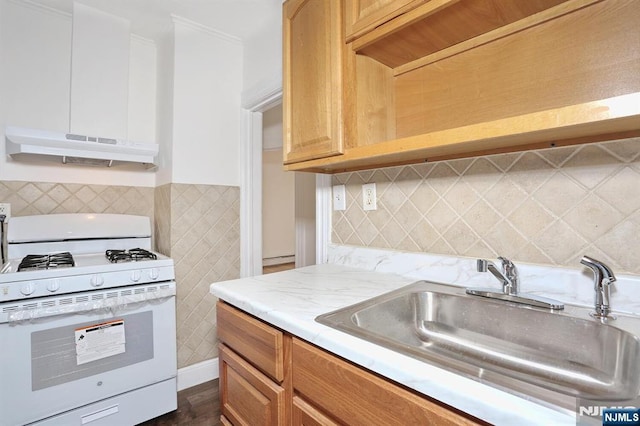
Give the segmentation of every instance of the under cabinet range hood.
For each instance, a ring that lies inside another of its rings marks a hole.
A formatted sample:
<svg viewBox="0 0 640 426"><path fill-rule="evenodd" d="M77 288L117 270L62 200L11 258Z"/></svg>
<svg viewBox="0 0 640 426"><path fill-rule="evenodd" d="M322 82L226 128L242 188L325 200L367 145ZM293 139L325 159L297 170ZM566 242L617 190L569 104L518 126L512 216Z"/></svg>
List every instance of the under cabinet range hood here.
<svg viewBox="0 0 640 426"><path fill-rule="evenodd" d="M38 155L56 159L66 164L75 164L105 166L109 167L122 163L138 163L150 168L155 166L154 161L155 157L158 153L158 145L154 143L144 143L110 138L106 138L52 131L48 131L15 127L7 127L5 132L6 140L6 153L13 158L19 158L24 155Z"/></svg>

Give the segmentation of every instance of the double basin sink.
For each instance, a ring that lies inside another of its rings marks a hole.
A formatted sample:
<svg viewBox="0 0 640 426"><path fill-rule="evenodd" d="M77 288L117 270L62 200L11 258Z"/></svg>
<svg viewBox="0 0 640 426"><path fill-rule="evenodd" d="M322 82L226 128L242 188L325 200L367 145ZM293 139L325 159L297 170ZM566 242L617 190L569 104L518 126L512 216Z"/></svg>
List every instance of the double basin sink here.
<svg viewBox="0 0 640 426"><path fill-rule="evenodd" d="M463 288L425 281L421 281L383 295L315 318L321 323L396 351L476 379L491 382L500 387L531 395L530 388L554 392L572 397L608 401L633 399L640 393L640 345L638 319L623 317L613 320L601 320L590 317L588 308L568 306L563 311L535 308L466 294Z"/></svg>

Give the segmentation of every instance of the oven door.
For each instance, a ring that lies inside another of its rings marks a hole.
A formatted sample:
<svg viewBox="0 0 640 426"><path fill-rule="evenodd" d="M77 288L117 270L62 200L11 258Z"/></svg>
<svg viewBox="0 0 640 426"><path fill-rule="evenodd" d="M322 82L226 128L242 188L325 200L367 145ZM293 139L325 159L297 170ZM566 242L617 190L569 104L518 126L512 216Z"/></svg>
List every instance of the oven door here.
<svg viewBox="0 0 640 426"><path fill-rule="evenodd" d="M40 420L88 404L158 383L176 376L175 282L163 283L162 289L157 285L141 286L83 293L38 300L38 305L29 309L15 309L16 305L0 304L0 311L11 309L0 324L0 418L0 425L20 425Z"/></svg>

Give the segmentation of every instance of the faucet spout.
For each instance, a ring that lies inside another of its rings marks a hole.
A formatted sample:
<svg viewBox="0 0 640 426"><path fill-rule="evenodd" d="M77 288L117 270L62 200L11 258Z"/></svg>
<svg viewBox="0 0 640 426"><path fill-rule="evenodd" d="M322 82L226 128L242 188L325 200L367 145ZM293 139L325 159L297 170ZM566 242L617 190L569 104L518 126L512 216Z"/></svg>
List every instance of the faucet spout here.
<svg viewBox="0 0 640 426"><path fill-rule="evenodd" d="M585 255L581 260L580 263L590 268L594 272L595 306L595 313L592 315L599 318L608 318L611 310L610 301L610 288L612 283L616 281L614 274L610 268L602 262Z"/></svg>
<svg viewBox="0 0 640 426"><path fill-rule="evenodd" d="M468 295L478 296L520 304L555 310L560 310L565 307L561 302L536 295L519 293L519 278L517 268L510 260L503 257L499 257L503 268L500 268L491 261L484 259L477 259L477 272L490 272L502 283L502 291L497 291L492 288L478 288L480 287L468 288L465 290Z"/></svg>
<svg viewBox="0 0 640 426"><path fill-rule="evenodd" d="M503 293L510 295L516 295L518 292L518 276L516 266L509 260L503 257L498 258L502 263L502 268L500 269L492 262L485 259L477 259L477 272L490 272L502 283Z"/></svg>

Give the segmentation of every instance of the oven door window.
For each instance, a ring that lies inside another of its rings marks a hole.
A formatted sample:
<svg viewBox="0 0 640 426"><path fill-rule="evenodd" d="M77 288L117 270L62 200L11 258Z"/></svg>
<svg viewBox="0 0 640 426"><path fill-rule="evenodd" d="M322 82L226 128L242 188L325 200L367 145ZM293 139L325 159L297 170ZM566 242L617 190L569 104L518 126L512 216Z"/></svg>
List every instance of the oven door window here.
<svg viewBox="0 0 640 426"><path fill-rule="evenodd" d="M146 311L140 313L116 317L123 322L124 332L124 352L111 355L106 354L98 359L85 363L78 364L76 334L76 330L99 325L94 322L87 322L66 326L43 330L31 333L31 345L32 391L62 384L145 361L153 358L153 311ZM106 340L102 346L106 349L114 345Z"/></svg>

